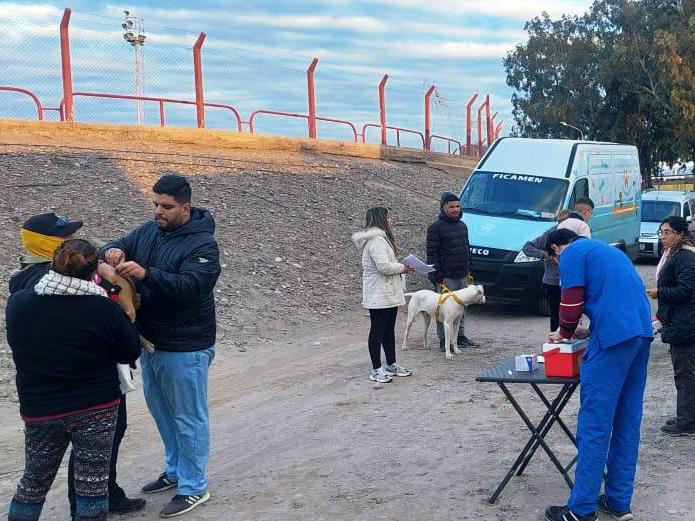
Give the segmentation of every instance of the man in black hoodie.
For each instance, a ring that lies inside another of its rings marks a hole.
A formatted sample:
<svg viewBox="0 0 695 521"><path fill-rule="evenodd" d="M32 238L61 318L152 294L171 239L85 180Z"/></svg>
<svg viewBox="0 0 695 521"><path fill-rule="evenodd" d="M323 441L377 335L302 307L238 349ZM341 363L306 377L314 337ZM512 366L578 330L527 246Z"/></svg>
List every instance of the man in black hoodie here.
<svg viewBox="0 0 695 521"><path fill-rule="evenodd" d="M165 448L164 472L156 479L142 487L146 494L177 488L176 494L160 513L160 517L172 517L186 513L210 499L206 471L209 454L209 421L207 399L208 369L213 359L216 330L214 287L220 274L219 251L214 236L215 225L212 215L206 209L191 207L191 189L186 177L170 174L161 177L153 187L154 219L139 227L123 238L106 245L103 249L105 259L121 276L134 278L141 300L136 323L141 334L155 345L154 352L143 352L141 363L144 393L148 407L156 423Z"/></svg>
<svg viewBox="0 0 695 521"><path fill-rule="evenodd" d="M461 219L461 214L459 198L455 194L445 191L440 198L440 214L437 220L427 228L427 263L433 265L436 271L430 273L430 280L436 285L436 290L441 292L444 284L451 291L465 288L468 284L471 258L467 227ZM479 347L479 344L467 338L464 333L464 317L462 317L457 338L457 346L463 348ZM444 352L444 332L442 323L437 322L437 331L439 339L440 350Z"/></svg>

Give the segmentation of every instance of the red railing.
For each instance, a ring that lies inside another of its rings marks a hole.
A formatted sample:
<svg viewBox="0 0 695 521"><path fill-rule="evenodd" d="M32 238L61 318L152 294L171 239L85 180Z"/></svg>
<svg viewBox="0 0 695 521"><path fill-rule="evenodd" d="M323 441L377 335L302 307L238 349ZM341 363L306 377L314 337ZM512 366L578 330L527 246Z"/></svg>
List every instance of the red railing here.
<svg viewBox="0 0 695 521"><path fill-rule="evenodd" d="M255 133L255 128L254 123L256 116L262 114L279 116L305 119L309 121L311 120L311 116L305 114L293 113L260 109L251 113L248 123L250 133ZM354 124L349 121L338 119L318 116L314 116L315 121L321 121L339 124L349 127L353 134L354 142L358 142L358 137L359 135ZM311 127L309 130L309 137L311 137Z"/></svg>
<svg viewBox="0 0 695 521"><path fill-rule="evenodd" d="M243 132L242 123L248 124L250 133L255 133L254 121L258 115L270 115L303 119L307 120L308 136L311 140L317 138L316 122L320 121L349 127L355 142L366 142L366 131L371 128L379 128L381 145L386 145L387 130L395 132L396 146L401 146L401 134L418 136L424 150L429 150L434 140L446 141L449 154L481 155L490 143L500 135L503 122L496 122L497 113L491 115L490 96L486 96L477 110L477 144L472 144L472 123L473 105L479 94L472 95L467 104L465 118L466 128L465 145L454 138L432 134L431 121L431 97L437 90L432 84L424 95L424 119L423 132L395 126L387 126L386 86L389 76L384 74L378 86L379 102L379 125L369 123L363 126L361 135L354 124L347 120L316 116L316 88L314 74L319 62L318 58L312 58L306 72L307 114L286 112L263 109L252 112L248 122L243 121L238 110L231 105L205 102L202 60L202 49L207 35L201 32L192 48L195 101L152 96L89 92L73 92L73 71L71 59L69 30L70 26L71 10L65 8L60 24L60 44L62 91L63 96L58 108L43 107L38 97L28 90L17 87L0 87L0 90L17 92L30 96L37 105L38 120L43 120L45 111L59 111L61 121L74 121L74 96L154 102L159 106L159 126L166 127L165 104L195 105L197 128L205 128L205 108L219 108L231 111L234 117L237 131Z"/></svg>
<svg viewBox="0 0 695 521"><path fill-rule="evenodd" d="M90 97L112 99L119 99L157 102L159 106L159 112L160 126L166 126L165 117L165 103L189 105L197 106L197 102L177 99L157 97L128 95L105 93L81 92L73 92L71 97ZM204 102L204 107L220 108L228 110L232 112L236 121L236 125L237 131L242 132L242 120L240 114L237 109L230 105ZM65 100L63 99L60 103L61 114L64 113Z"/></svg>
<svg viewBox="0 0 695 521"><path fill-rule="evenodd" d="M43 121L43 113L44 109L39 99L35 94L28 90L20 88L14 87L0 86L0 91L4 91L15 92L23 94L30 97L36 105L37 111L37 116L39 121Z"/></svg>
<svg viewBox="0 0 695 521"><path fill-rule="evenodd" d="M444 141L447 143L447 148L448 154L460 155L463 147L461 142L457 140L448 137L436 135L430 135L430 142L428 150L431 150L432 142L436 139ZM456 145L452 152L452 144Z"/></svg>
<svg viewBox="0 0 695 521"><path fill-rule="evenodd" d="M424 136L421 132L410 129L403 128L399 127L389 126L384 126L388 130L394 130L396 133L396 146L400 147L400 133L416 135L419 137L422 143L422 148L425 149L425 140ZM369 128L376 128L381 129L381 125L369 123L363 126L362 133L363 142L366 143L366 130Z"/></svg>

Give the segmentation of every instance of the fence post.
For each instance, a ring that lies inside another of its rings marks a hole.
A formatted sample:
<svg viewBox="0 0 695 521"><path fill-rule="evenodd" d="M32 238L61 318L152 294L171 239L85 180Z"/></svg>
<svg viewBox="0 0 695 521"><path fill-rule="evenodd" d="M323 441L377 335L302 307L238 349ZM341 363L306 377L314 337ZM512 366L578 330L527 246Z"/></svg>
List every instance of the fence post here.
<svg viewBox="0 0 695 521"><path fill-rule="evenodd" d="M486 96L486 120L487 142L487 147L491 146L491 143L493 139L493 128L492 128L490 112L491 112L490 101L490 96L488 93Z"/></svg>
<svg viewBox="0 0 695 521"><path fill-rule="evenodd" d="M495 130L495 139L499 138L500 133L504 125L504 122L500 122L497 126Z"/></svg>
<svg viewBox="0 0 695 521"><path fill-rule="evenodd" d="M478 147L478 156L482 158L483 149L482 126L482 111L485 107L488 102L488 98L482 103L478 109L477 114L477 125Z"/></svg>
<svg viewBox="0 0 695 521"><path fill-rule="evenodd" d="M436 87L435 85L431 85L425 95L425 107L424 136L425 138L424 149L428 151L430 150L431 123L430 120L430 99L433 92L435 91Z"/></svg>
<svg viewBox="0 0 695 521"><path fill-rule="evenodd" d="M496 133L496 127L495 120L499 113L497 111L491 116L490 121L490 126L491 130L490 135L490 143L496 139L497 138Z"/></svg>
<svg viewBox="0 0 695 521"><path fill-rule="evenodd" d="M467 104L466 111L466 154L471 154L471 144L472 110L472 106L479 94L474 94L469 100Z"/></svg>
<svg viewBox="0 0 695 521"><path fill-rule="evenodd" d="M379 111L380 115L381 137L381 144L385 146L387 143L386 114L385 95L385 87L389 77L388 74L385 74L379 84L378 92L379 94Z"/></svg>
<svg viewBox="0 0 695 521"><path fill-rule="evenodd" d="M71 14L71 9L66 7L60 25L60 42L62 73L63 96L64 102L64 120L70 122L74 121L72 73L71 64L69 36L69 25Z"/></svg>
<svg viewBox="0 0 695 521"><path fill-rule="evenodd" d="M207 34L201 31L193 47L194 76L195 82L196 111L197 123L197 128L205 128L205 111L203 87L202 61L201 56L201 49Z"/></svg>
<svg viewBox="0 0 695 521"><path fill-rule="evenodd" d="M308 130L310 139L317 139L316 120L315 91L314 78L314 72L318 62L318 58L314 57L312 60L307 70L308 105Z"/></svg>

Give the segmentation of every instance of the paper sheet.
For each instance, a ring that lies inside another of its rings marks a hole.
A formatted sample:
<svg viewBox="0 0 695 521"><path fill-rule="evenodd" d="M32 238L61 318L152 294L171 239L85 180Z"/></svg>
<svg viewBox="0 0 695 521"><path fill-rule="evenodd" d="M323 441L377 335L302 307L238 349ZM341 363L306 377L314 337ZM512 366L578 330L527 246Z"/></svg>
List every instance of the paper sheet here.
<svg viewBox="0 0 695 521"><path fill-rule="evenodd" d="M417 273L425 275L435 271L433 265L428 265L418 257L409 253L402 261L403 264L409 267L414 269Z"/></svg>

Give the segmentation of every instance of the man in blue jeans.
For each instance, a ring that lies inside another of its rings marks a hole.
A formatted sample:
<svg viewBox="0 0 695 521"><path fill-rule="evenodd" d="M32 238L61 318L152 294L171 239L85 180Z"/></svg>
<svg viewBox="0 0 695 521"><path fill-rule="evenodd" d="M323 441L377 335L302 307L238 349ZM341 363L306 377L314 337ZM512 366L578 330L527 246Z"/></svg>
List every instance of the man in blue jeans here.
<svg viewBox="0 0 695 521"><path fill-rule="evenodd" d="M207 398L208 369L213 359L216 330L214 288L220 273L219 252L214 236L215 224L212 216L207 210L191 206L191 188L186 177L171 174L162 176L153 187L154 219L104 247L104 258L121 275L133 279L141 296L141 306L138 311L137 324L140 333L154 345L154 352L144 352L140 360L145 398L164 444L165 454L164 473L141 489L147 494L176 488L176 494L160 513L160 517L172 517L186 513L210 499L206 474L210 440Z"/></svg>
<svg viewBox="0 0 695 521"><path fill-rule="evenodd" d="M561 293L559 328L549 336L550 341L557 342L584 334L576 330L583 311L591 320L589 341L580 372L580 405L577 429L578 455L574 486L566 505L549 507L544 514L547 521L595 521L597 508L610 514L618 521L632 521L631 502L638 454L644 390L646 384L648 359L652 337L651 312L644 285L628 257L618 249L601 242L580 237L568 229L558 229L549 234L546 245L548 254L559 258ZM600 493L605 471L604 495Z"/></svg>

